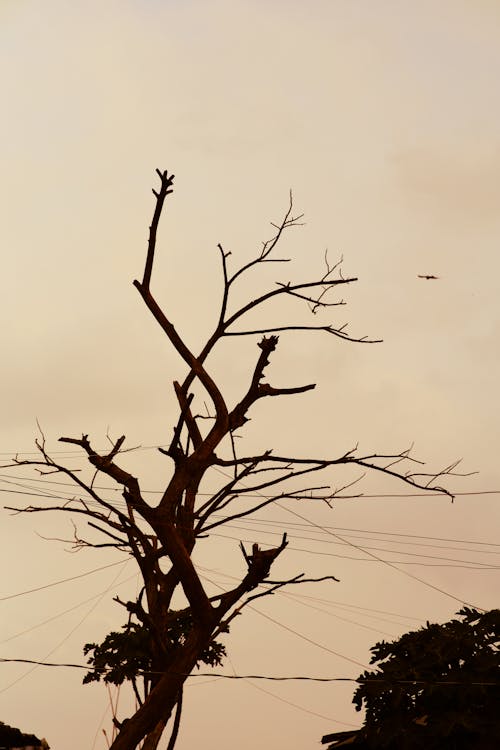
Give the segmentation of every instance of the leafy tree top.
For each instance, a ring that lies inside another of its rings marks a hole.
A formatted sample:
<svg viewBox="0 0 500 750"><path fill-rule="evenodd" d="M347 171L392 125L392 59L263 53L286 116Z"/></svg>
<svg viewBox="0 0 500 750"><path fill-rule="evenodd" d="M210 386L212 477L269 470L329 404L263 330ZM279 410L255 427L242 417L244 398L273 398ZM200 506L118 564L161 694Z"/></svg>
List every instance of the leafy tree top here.
<svg viewBox="0 0 500 750"><path fill-rule="evenodd" d="M366 709L365 724L358 737L365 747L393 750L446 748L461 750L466 748L491 749L500 747L500 610L496 609L483 613L465 606L458 614L461 619L454 619L441 625L428 623L422 629L404 634L400 639L390 642L383 641L374 645L370 663L376 666L376 670L364 672L359 679L360 684L354 695L353 701L357 710Z"/></svg>
<svg viewBox="0 0 500 750"><path fill-rule="evenodd" d="M134 681L140 676L147 680L152 676L154 668L153 645L151 635L147 627L135 622L128 622L119 632L115 631L109 633L101 644L87 643L84 647L84 654L89 655L88 662L92 668L83 679L84 683L103 680L108 683L120 685L125 681ZM191 616L187 612L184 616L176 618L168 629L168 637L172 649L184 645L192 626ZM201 653L199 661L211 666L220 666L226 653L224 645L213 639Z"/></svg>
<svg viewBox="0 0 500 750"><path fill-rule="evenodd" d="M43 740L41 740L33 734L25 734L20 729L12 727L0 721L0 746L3 748L23 748L28 746L41 747L48 747L47 743Z"/></svg>

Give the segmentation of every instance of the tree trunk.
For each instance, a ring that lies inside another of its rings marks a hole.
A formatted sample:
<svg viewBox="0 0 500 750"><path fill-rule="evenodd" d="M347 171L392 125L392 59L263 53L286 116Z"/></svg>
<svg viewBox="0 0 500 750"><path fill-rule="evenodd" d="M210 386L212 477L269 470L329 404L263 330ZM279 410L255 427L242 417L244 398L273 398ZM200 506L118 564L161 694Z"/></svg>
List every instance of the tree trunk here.
<svg viewBox="0 0 500 750"><path fill-rule="evenodd" d="M167 723L166 719L161 719L157 724L153 731L149 733L146 737L142 746L142 750L156 750L159 742L161 738Z"/></svg>
<svg viewBox="0 0 500 750"><path fill-rule="evenodd" d="M148 734L145 739L142 746L142 750L156 750L167 724L167 720L161 719L156 726L153 731ZM177 702L173 724L167 750L173 750L175 745L179 730L182 707L182 691L181 689Z"/></svg>
<svg viewBox="0 0 500 750"><path fill-rule="evenodd" d="M162 722L166 725L177 703L185 681L195 666L200 657L200 653L210 641L211 631L200 631L193 633L177 656L173 660L168 667L168 671L164 673L143 704L131 718L124 721L118 734L109 750L136 750L140 742L148 735L154 733L159 724L158 717L162 716Z"/></svg>

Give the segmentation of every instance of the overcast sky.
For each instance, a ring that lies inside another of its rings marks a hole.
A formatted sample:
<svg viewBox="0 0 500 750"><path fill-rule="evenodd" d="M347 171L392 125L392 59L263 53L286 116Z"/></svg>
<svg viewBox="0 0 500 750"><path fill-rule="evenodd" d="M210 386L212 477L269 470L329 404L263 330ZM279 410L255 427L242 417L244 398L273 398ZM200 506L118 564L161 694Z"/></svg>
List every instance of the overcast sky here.
<svg viewBox="0 0 500 750"><path fill-rule="evenodd" d="M51 449L61 451L58 436L87 434L103 448L107 431L143 448L124 459L150 490L160 490L167 468L154 447L168 441L176 417L171 382L184 373L131 284L142 273L157 167L177 174L160 231L154 290L192 349L198 349L216 319L221 283L217 243L222 243L236 266L253 256L287 208L289 189L307 224L285 236L281 255L295 259L284 272L295 279L322 272L325 253L360 281L343 290L346 303L324 322L349 323L353 335L384 339L380 345L351 344L321 335L283 335L268 374L276 386L317 382L316 391L256 409L247 431L248 446L335 458L358 443L362 452L395 452L414 444L414 453L436 471L462 457L462 471L478 473L446 485L459 493L453 505L444 497L387 497L412 488L368 477L359 489L377 497L339 501L332 506L289 505L313 526L279 507L238 528L226 529L202 559L208 589L215 592L242 571L238 539L271 544L287 529L292 543L278 565L280 574L337 575L341 583L312 586L264 601L234 623L225 671L243 674L356 677L368 662L370 645L417 627L425 620L446 621L465 601L486 608L498 606L500 552L499 399L500 79L500 7L496 0L309 0L219 0L2 1L0 5L1 149L1 301L2 401L0 439L1 458L32 450L39 419ZM188 688L178 750L200 745L221 750L316 748L321 735L361 723L351 704L354 684L192 679ZM82 644L120 626L125 618L112 596L133 596L138 579L131 561L33 593L0 601L0 657L83 663ZM0 684L0 720L47 738L53 750L106 748L102 729L111 730L107 693L102 686L82 686L79 670L3 663ZM48 514L20 517L1 511L2 599L122 560L105 552L68 553L68 545L45 537L69 538L69 521ZM230 341L212 364L231 401L243 391L255 356L255 340ZM1 471L2 505L28 505L35 491L65 492L62 486L25 480L26 471ZM242 301L275 279L268 274L240 290ZM364 553L360 546L422 580L418 581ZM439 280L418 280L418 274L437 275Z"/></svg>

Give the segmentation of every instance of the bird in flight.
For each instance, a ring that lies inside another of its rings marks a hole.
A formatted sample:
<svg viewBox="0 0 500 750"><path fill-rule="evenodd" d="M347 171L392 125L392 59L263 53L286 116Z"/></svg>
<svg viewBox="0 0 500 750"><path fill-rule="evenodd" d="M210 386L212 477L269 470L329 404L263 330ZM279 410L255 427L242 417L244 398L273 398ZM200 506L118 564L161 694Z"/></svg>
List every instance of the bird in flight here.
<svg viewBox="0 0 500 750"><path fill-rule="evenodd" d="M420 274L416 276L421 279L432 280L436 280L440 278L440 277L433 275L420 275Z"/></svg>

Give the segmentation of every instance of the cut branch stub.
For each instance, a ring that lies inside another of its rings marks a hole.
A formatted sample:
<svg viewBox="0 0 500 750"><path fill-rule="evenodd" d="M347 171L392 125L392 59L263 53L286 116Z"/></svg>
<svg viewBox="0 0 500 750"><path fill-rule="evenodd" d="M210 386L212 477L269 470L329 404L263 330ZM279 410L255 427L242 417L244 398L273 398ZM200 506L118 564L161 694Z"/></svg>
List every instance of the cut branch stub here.
<svg viewBox="0 0 500 750"><path fill-rule="evenodd" d="M266 550L262 550L257 543L253 543L251 555L247 553L242 543L240 545L246 562L248 567L248 578L255 582L254 587L266 579L269 574L273 562L288 544L286 531L283 535L282 541L279 547Z"/></svg>
<svg viewBox="0 0 500 750"><path fill-rule="evenodd" d="M304 392L315 388L315 384L310 384L303 386L288 388L275 388L266 383L261 383L264 373L264 369L268 366L270 354L275 351L280 337L272 335L268 337L264 335L257 345L261 349L261 353L256 364L249 389L243 398L234 408L229 416L229 429L233 431L240 427L248 421L246 414L251 405L261 398L267 396L290 395Z"/></svg>
<svg viewBox="0 0 500 750"><path fill-rule="evenodd" d="M279 339L279 337L275 335L267 337L264 336L258 344L259 348L266 354L268 355L275 350ZM265 367L268 362L266 361L263 366Z"/></svg>

